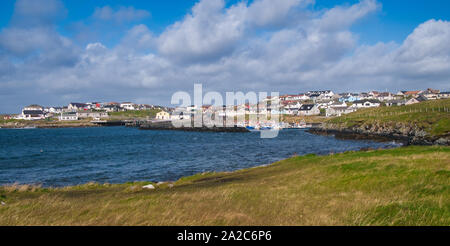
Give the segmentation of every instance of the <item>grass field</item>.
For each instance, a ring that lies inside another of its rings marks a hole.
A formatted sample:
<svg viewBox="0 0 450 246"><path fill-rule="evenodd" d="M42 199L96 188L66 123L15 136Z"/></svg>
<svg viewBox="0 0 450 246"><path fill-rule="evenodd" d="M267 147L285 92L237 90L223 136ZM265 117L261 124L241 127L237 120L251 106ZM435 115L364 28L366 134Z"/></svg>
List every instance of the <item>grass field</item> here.
<svg viewBox="0 0 450 246"><path fill-rule="evenodd" d="M0 127L8 128L9 127L21 127L32 126L45 128L52 127L75 127L96 126L90 122L93 119L82 119L75 121L59 121L58 119L52 118L48 118L44 120L32 120L34 121L26 120L19 120L15 119L5 120L0 120Z"/></svg>
<svg viewBox="0 0 450 246"><path fill-rule="evenodd" d="M341 117L333 118L325 122L329 123L342 124L348 127L349 126L365 124L372 124L376 123L396 125L403 124L416 126L424 130L433 136L450 134L450 99L443 99L441 100L433 100L411 105L403 106L383 107L363 109L357 111Z"/></svg>
<svg viewBox="0 0 450 246"><path fill-rule="evenodd" d="M184 178L174 182L172 187L167 183L158 186L153 190L143 189L142 186L149 182L120 184L88 184L79 186L60 188L41 188L33 186L17 185L0 187L0 200L4 202L0 207L0 225L445 225L450 226L450 147L438 147L412 146L396 149L353 152L323 156L312 155L293 157L268 166L242 170L230 173L206 173Z"/></svg>
<svg viewBox="0 0 450 246"><path fill-rule="evenodd" d="M162 110L158 109L152 109L150 110L132 110L128 111L112 112L109 113L110 119L115 120L134 119L146 119L147 117L152 118L156 117L156 114Z"/></svg>

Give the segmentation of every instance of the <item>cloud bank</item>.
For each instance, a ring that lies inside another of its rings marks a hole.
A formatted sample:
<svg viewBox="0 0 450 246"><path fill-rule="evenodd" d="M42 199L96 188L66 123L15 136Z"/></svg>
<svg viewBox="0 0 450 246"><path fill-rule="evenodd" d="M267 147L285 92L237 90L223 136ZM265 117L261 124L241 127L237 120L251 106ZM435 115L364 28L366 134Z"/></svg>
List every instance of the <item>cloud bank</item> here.
<svg viewBox="0 0 450 246"><path fill-rule="evenodd" d="M430 20L421 24L401 43L378 43L374 45L361 45L358 41L358 35L350 31L352 26L368 16L378 13L382 7L376 0L363 0L357 4L340 6L324 10L312 11L313 0L256 0L251 3L242 2L226 7L224 0L201 0L180 20L170 25L161 33L155 34L145 24L138 24L125 31L119 42L110 48L94 39L87 45L82 45L58 32L56 26L65 10L62 4L55 0L45 5L34 4L35 0L18 0L13 17L20 21L14 21L0 32L0 112L16 111L25 104L38 103L47 105L89 100L119 101L130 100L138 102L169 105L172 93L179 90L192 90L193 83L201 82L206 90L231 91L275 91L295 93L312 89L330 89L341 91L410 89L432 87L448 89L450 72L450 22L441 20ZM113 8L106 6L95 10L92 17L112 22L138 21L150 16L150 12L129 7Z"/></svg>

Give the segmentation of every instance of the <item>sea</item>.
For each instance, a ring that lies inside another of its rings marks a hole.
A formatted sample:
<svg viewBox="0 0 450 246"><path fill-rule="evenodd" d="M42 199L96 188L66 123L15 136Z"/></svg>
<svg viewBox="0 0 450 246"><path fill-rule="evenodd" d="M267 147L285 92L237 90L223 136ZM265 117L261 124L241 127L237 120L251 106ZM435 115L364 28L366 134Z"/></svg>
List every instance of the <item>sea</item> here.
<svg viewBox="0 0 450 246"><path fill-rule="evenodd" d="M128 127L98 127L92 128L27 129L0 129L0 185L13 184L39 184L45 187L58 187L82 184L90 182L107 183L121 183L137 181L173 181L182 177L204 172L213 172L230 171L269 164L296 155L313 154L322 155L371 148L392 148L400 146L394 142L378 142L366 140L345 140L337 139L332 136L322 136L311 134L303 129L280 130L278 137L269 139L260 138L260 132L238 133L226 133L140 130Z"/></svg>

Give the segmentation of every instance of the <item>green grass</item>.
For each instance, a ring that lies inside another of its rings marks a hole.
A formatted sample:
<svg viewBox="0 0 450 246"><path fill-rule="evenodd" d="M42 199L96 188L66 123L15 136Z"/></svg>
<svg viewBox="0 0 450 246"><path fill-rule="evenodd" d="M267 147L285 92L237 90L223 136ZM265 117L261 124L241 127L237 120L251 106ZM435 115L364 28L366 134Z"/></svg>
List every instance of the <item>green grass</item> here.
<svg viewBox="0 0 450 246"><path fill-rule="evenodd" d="M310 155L293 157L264 167L252 168L229 173L205 173L183 178L173 183L171 188L168 183L158 185L154 184L155 190L142 189L148 182L117 184L100 184L92 183L73 187L55 188L43 188L32 186L13 185L0 188L0 199L7 204L0 207L0 225L439 225L450 226L450 147L411 146L397 149L353 152L323 156Z"/></svg>
<svg viewBox="0 0 450 246"><path fill-rule="evenodd" d="M352 113L325 121L328 123L341 124L348 127L354 126L376 124L374 123L396 126L404 125L411 126L415 126L423 129L432 136L446 135L450 133L450 99L445 99L441 100L433 100L411 105L405 106L382 107L376 108L362 109Z"/></svg>
<svg viewBox="0 0 450 246"><path fill-rule="evenodd" d="M162 110L158 109L152 109L150 110L140 110L126 111L114 112L110 112L109 115L111 119L143 119L148 118L146 117L152 118L156 117L156 114Z"/></svg>

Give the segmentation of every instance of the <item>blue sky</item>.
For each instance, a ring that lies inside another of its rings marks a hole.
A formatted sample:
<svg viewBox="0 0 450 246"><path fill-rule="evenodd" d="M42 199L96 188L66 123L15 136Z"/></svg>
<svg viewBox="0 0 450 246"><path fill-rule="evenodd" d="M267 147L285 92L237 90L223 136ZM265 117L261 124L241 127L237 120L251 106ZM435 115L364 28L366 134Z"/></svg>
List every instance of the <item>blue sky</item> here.
<svg viewBox="0 0 450 246"><path fill-rule="evenodd" d="M0 12L0 113L16 112L25 104L61 105L73 101L125 101L169 105L171 96L177 90L191 90L194 82L202 82L207 90L227 91L234 90L278 91L282 93L293 93L316 89L331 89L339 91L419 89L434 87L445 90L450 89L449 75L450 61L450 1L444 0L360 0L255 0L244 2L236 0L178 0L156 1L116 0L2 0Z"/></svg>

